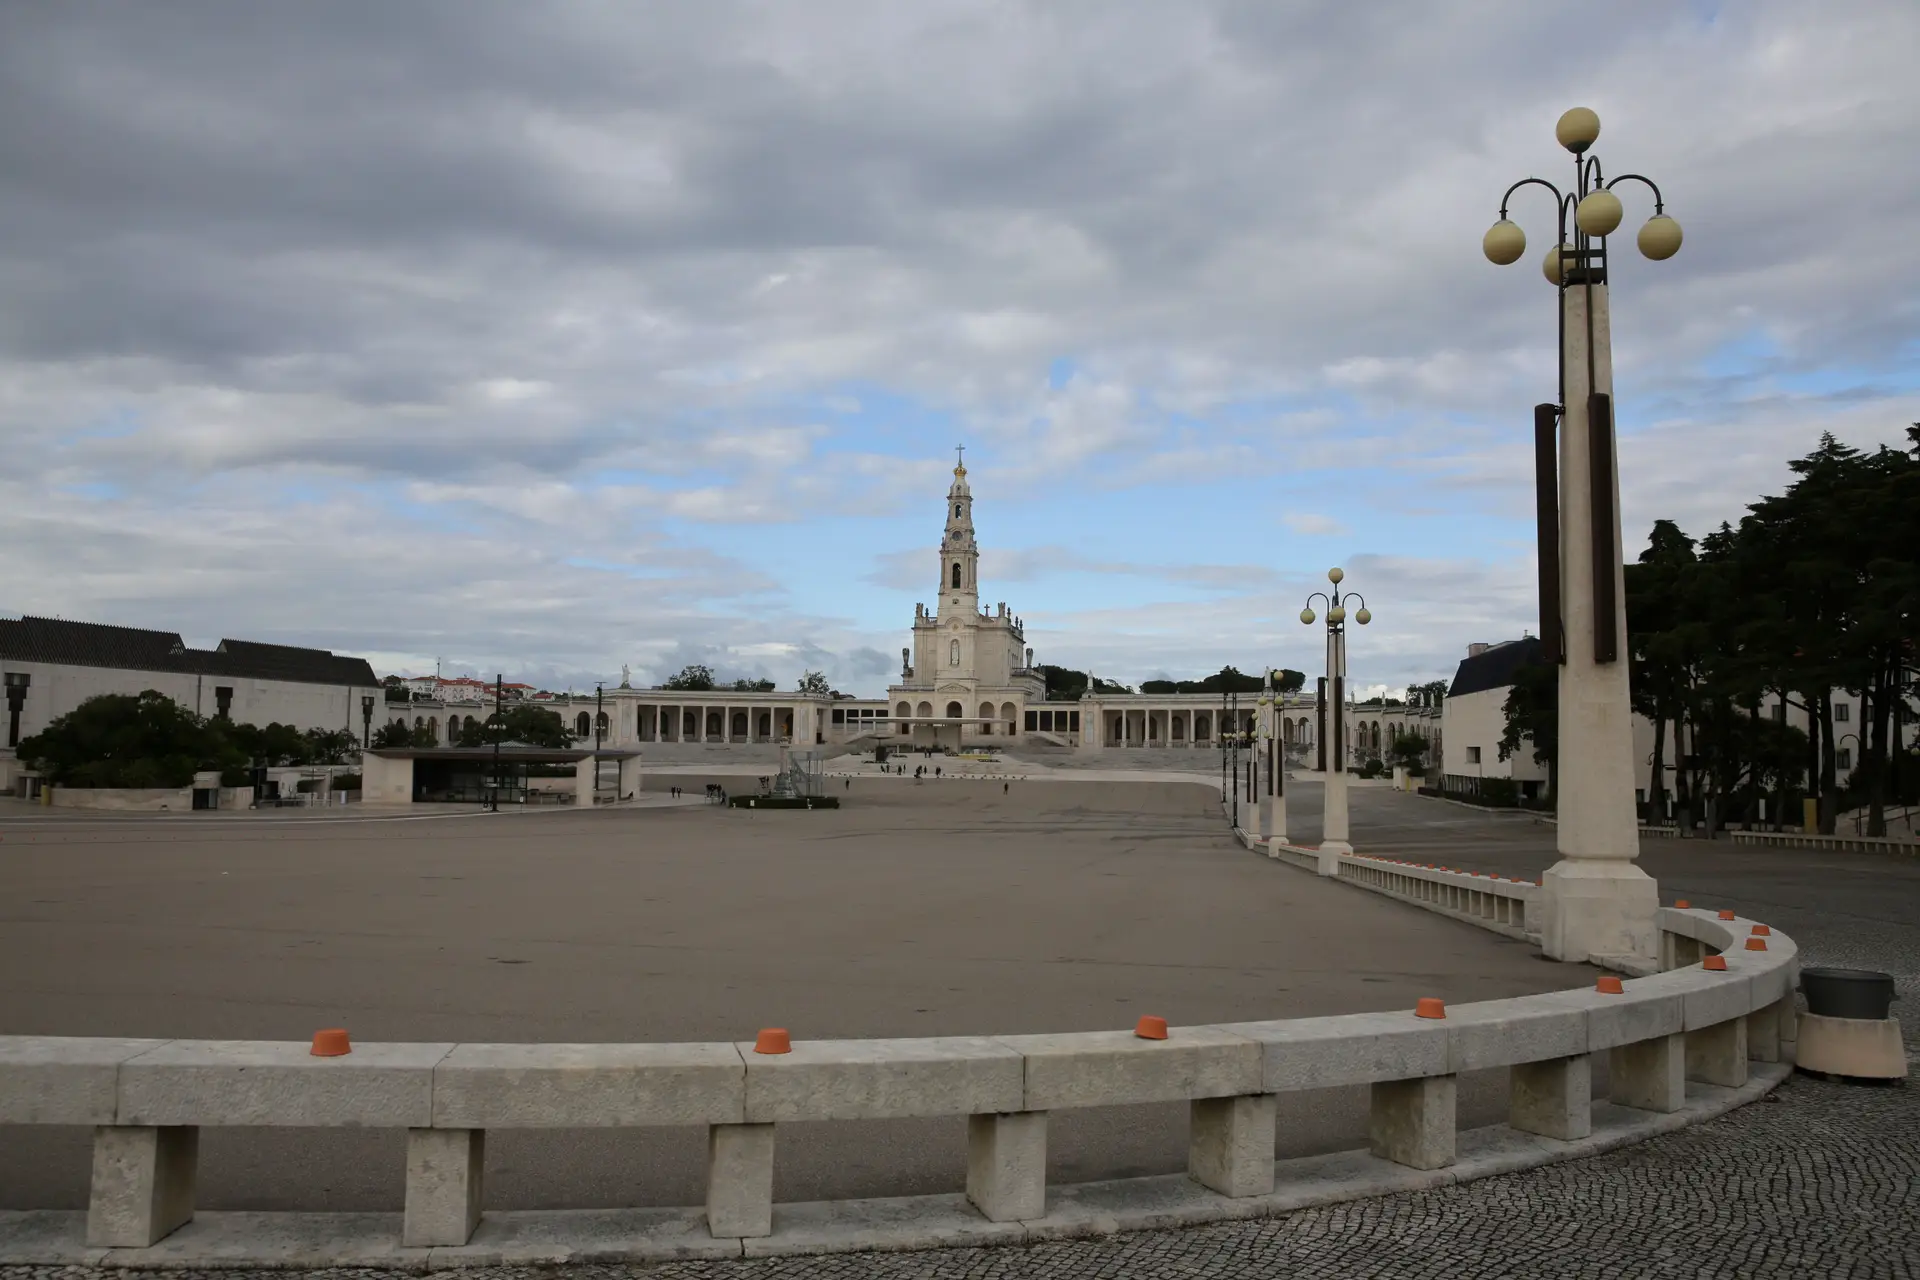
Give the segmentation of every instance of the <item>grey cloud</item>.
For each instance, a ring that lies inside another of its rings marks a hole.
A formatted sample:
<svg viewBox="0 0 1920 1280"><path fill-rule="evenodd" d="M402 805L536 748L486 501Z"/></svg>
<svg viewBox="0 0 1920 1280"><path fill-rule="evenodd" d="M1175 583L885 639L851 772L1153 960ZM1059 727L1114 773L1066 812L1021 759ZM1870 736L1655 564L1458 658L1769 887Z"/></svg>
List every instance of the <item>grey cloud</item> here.
<svg viewBox="0 0 1920 1280"><path fill-rule="evenodd" d="M994 448L980 474L1074 493L1356 466L1400 466L1524 520L1526 411L1552 394L1552 296L1533 264L1549 238L1542 204L1515 201L1533 247L1505 273L1479 260L1476 243L1508 181L1567 165L1549 130L1572 93L1602 111L1608 162L1656 175L1689 236L1666 265L1622 255L1614 291L1629 538L1654 517L1735 518L1822 423L1869 444L1911 420L1920 173L1905 159L1920 98L1908 62L1920 15L1881 3L1723 5L1708 24L1694 7L1626 0L1568 45L1565 10L1512 0L1475 9L1224 1L1197 5L718 3L698 7L183 0L169 5L0 7L0 434L22 492L8 534L53 580L0 579L17 596L60 606L212 617L254 589L263 627L373 626L414 602L447 618L473 609L475 658L548 646L581 671L665 658L678 630L722 653L799 635L843 656L892 644L792 601L732 619L703 604L770 590L735 558L666 569L668 522L776 524L811 510L883 514L940 482L939 466L829 448L835 433L794 415L794 398L866 383L935 407ZM274 521L285 484L416 485L417 523L357 510L339 545L430 578L477 545L527 557L516 606L444 585L377 587L327 568L299 593L212 549L207 573L167 573L153 548L192 547L213 527L291 562L300 551ZM614 572L565 567L569 541L611 529L643 559L666 610L607 617L631 652L514 612L587 608ZM1010 582L1052 570L1261 595L1275 575L1232 565L1129 565L1037 546L1002 564ZM1708 357L1757 331L1775 348L1752 378L1730 381ZM1764 395L1744 384L1814 374L1839 382L1826 397ZM1462 594L1422 607L1525 620L1506 597ZM909 552L877 563L869 580L910 589L925 572ZM108 516L63 492L90 482L120 486L128 502ZM1251 419L1206 420L1246 399L1286 402ZM896 428L900 452L939 453L916 423ZM1065 388L1047 386L1046 363L1064 354L1079 367ZM1123 651L1164 655L1186 639L1141 636ZM1078 632L1058 637L1101 654L1121 639ZM432 649L460 630L379 639ZM365 598L336 610L323 588Z"/></svg>

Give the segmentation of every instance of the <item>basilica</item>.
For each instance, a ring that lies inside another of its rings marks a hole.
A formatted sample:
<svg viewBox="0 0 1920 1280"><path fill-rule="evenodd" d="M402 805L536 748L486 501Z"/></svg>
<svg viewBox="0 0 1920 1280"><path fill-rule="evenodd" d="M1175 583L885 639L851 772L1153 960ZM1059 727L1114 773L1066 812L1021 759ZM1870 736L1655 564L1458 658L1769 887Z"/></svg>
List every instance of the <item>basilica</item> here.
<svg viewBox="0 0 1920 1280"><path fill-rule="evenodd" d="M906 738L916 746L958 747L968 738L1016 735L1025 706L1045 701L1045 681L1033 665L1033 648L1025 646L1023 622L1002 601L987 611L979 603L978 552L966 469L963 461L956 464L945 505L944 529L937 555L934 604L917 603L910 647L902 650L903 665L900 680L888 689L887 707L894 736Z"/></svg>

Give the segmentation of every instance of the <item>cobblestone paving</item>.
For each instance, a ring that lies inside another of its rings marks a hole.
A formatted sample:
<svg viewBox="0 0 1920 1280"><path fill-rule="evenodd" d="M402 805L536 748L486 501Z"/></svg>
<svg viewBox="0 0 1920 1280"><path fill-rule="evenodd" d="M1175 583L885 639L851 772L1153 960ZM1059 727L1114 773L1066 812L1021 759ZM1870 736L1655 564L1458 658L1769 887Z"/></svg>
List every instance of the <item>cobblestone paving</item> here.
<svg viewBox="0 0 1920 1280"><path fill-rule="evenodd" d="M1602 1156L1429 1192L1403 1194L1294 1213L1278 1219L1027 1247L629 1267L575 1266L560 1271L568 1280L607 1280L640 1274L652 1280L807 1280L864 1276L884 1280L1171 1280L1268 1278L1689 1277L1920 1277L1920 1240L1915 1207L1920 1185L1920 1090L1911 1085L1851 1086L1796 1076L1770 1097L1719 1119ZM0 1268L0 1280L108 1280L119 1273L75 1268ZM539 1280L555 1271L491 1267L456 1273L464 1280ZM336 1270L305 1273L330 1280L386 1280L390 1272ZM247 1272L175 1272L168 1280L239 1280ZM265 1272L259 1280L288 1280L292 1272Z"/></svg>

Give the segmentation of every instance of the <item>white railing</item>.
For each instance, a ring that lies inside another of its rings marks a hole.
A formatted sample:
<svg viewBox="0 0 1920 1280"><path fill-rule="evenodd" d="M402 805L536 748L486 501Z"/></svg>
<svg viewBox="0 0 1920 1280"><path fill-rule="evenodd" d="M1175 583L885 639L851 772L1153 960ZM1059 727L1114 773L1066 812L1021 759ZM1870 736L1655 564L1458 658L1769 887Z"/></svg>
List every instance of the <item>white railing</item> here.
<svg viewBox="0 0 1920 1280"><path fill-rule="evenodd" d="M1677 1113L1686 1101L1687 1080L1738 1088L1752 1060L1776 1063L1790 1028L1798 949L1783 935L1761 936L1751 921L1667 908L1659 914L1668 971L1622 983L1619 993L1579 990L1455 1006L1434 1017L1410 1011L1171 1028L1163 1040L1125 1032L792 1043L789 1053L758 1053L754 1044L361 1044L342 1057L315 1057L306 1043L0 1036L0 1124L96 1126L86 1242L95 1248L146 1249L192 1219L199 1129L212 1126L388 1127L408 1130L401 1246L465 1246L482 1219L485 1136L490 1129L706 1127L709 1153L704 1236L747 1243L779 1233L772 1194L775 1141L782 1123L967 1115L966 1210L977 1223L1043 1223L1049 1212L1045 1167L1049 1111L1186 1100L1192 1109L1188 1175L1225 1217L1247 1216L1237 1205L1275 1199L1276 1094L1340 1086L1371 1086L1370 1153L1411 1170L1442 1170L1456 1161L1456 1075L1469 1070L1511 1068L1510 1128L1569 1144L1589 1135L1592 1056L1608 1054L1611 1101L1648 1112ZM1392 894L1443 894L1434 904L1509 928L1524 914L1528 886L1355 859L1341 877ZM1700 967L1706 952L1725 952L1723 972Z"/></svg>

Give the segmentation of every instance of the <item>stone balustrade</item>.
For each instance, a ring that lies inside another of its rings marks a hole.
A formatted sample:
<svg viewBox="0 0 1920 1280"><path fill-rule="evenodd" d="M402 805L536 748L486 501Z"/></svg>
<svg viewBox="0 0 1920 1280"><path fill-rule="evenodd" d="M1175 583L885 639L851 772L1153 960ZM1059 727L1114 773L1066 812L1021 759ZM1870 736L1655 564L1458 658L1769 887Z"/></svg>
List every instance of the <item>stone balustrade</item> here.
<svg viewBox="0 0 1920 1280"><path fill-rule="evenodd" d="M1650 1113L1679 1112L1690 1080L1731 1088L1746 1083L1749 1059L1776 1063L1791 1032L1797 948L1778 932L1750 951L1753 923L1703 911L1662 909L1664 972L1625 981L1619 994L1580 990L1454 1006L1437 1019L1405 1011L1172 1028L1164 1041L1126 1032L795 1042L787 1054L758 1054L753 1044L359 1044L342 1057L314 1057L306 1043L0 1036L0 1124L95 1125L88 1245L143 1250L193 1218L199 1129L210 1126L387 1127L407 1129L402 1246L465 1246L483 1215L486 1133L511 1129L704 1125L710 1137L705 1226L711 1239L749 1242L774 1234L773 1163L779 1126L792 1122L966 1115L965 1196L982 1223L1031 1223L1048 1215L1047 1115L1060 1109L1186 1100L1191 1109L1189 1177L1232 1218L1232 1204L1275 1194L1276 1095L1297 1090L1369 1086L1371 1155L1411 1170L1443 1170L1456 1161L1455 1082L1461 1072L1509 1068L1511 1130L1567 1144L1589 1136L1593 1057L1606 1053L1611 1101ZM1354 858L1341 876L1509 928L1522 919L1532 886ZM1709 954L1722 954L1724 972L1701 967Z"/></svg>

